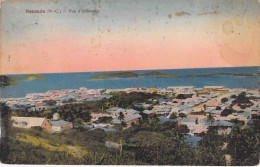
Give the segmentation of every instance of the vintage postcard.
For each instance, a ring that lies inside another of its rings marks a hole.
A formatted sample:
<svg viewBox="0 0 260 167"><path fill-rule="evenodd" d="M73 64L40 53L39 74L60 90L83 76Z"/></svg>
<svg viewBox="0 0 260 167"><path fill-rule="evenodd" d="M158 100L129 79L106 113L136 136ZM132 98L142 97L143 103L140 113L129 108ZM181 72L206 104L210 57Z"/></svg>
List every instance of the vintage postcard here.
<svg viewBox="0 0 260 167"><path fill-rule="evenodd" d="M206 166L250 166L259 165L260 151L260 116L260 2L256 0L53 0L1 0L0 23L0 155L0 164L105 165L173 165Z"/></svg>

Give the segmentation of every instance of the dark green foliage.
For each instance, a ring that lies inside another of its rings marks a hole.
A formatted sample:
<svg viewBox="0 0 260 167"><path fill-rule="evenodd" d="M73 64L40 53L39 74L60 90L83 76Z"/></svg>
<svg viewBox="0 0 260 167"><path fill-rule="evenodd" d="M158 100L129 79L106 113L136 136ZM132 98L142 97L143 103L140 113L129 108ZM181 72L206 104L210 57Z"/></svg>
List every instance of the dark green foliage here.
<svg viewBox="0 0 260 167"><path fill-rule="evenodd" d="M223 136L218 135L217 130L218 129L210 128L209 128L207 133L205 134L203 138L199 143L195 150L196 150L196 154L195 161L194 165L212 165L217 166L222 165L226 165L224 154L225 153L222 147L225 141Z"/></svg>
<svg viewBox="0 0 260 167"><path fill-rule="evenodd" d="M177 117L178 116L174 113L173 112L170 116L170 119L176 119Z"/></svg>
<svg viewBox="0 0 260 167"><path fill-rule="evenodd" d="M216 110L221 110L221 108L222 107L218 106L217 105Z"/></svg>
<svg viewBox="0 0 260 167"><path fill-rule="evenodd" d="M207 117L206 121L211 124L214 122L214 118L210 112Z"/></svg>
<svg viewBox="0 0 260 167"><path fill-rule="evenodd" d="M226 108L221 112L221 116L227 116L233 113L234 112L236 111L231 108Z"/></svg>
<svg viewBox="0 0 260 167"><path fill-rule="evenodd" d="M231 122L235 124L244 125L246 123L243 121L241 121L237 119L233 119L229 122Z"/></svg>
<svg viewBox="0 0 260 167"><path fill-rule="evenodd" d="M226 98L222 98L221 101L221 103L224 103L228 101L228 98L224 97Z"/></svg>
<svg viewBox="0 0 260 167"><path fill-rule="evenodd" d="M235 100L232 101L232 104L237 104L239 106L243 106L242 110L243 108L244 110L244 108L252 106L254 104L248 99L250 98L246 97L246 93L244 92L240 93L235 99Z"/></svg>
<svg viewBox="0 0 260 167"><path fill-rule="evenodd" d="M120 112L118 118L120 121L124 120L125 116L124 113Z"/></svg>
<svg viewBox="0 0 260 167"><path fill-rule="evenodd" d="M234 165L239 166L250 165L255 165L259 164L259 160L260 154L259 152L260 148L260 142L259 144L260 134L259 127L260 123L260 119L255 119L252 125L242 130L239 126L234 127L229 137L228 138L228 151L232 158L231 164Z"/></svg>
<svg viewBox="0 0 260 167"><path fill-rule="evenodd" d="M191 98L193 94L178 94L176 98L179 99L184 99Z"/></svg>
<svg viewBox="0 0 260 167"><path fill-rule="evenodd" d="M150 94L152 93L135 92L133 92L126 94L128 93L121 91L123 92L112 92L109 94L114 95L113 97L109 99L113 105L115 108L115 106L123 108L133 108L134 106L134 104L141 103L145 102L146 99L158 99L164 97L164 96L154 93Z"/></svg>
<svg viewBox="0 0 260 167"><path fill-rule="evenodd" d="M99 117L97 122L100 123L112 123L110 122L114 119L111 117Z"/></svg>
<svg viewBox="0 0 260 167"><path fill-rule="evenodd" d="M125 122L123 121L122 120L121 125L122 127L126 127L127 126Z"/></svg>
<svg viewBox="0 0 260 167"><path fill-rule="evenodd" d="M183 113L179 113L179 117L183 118L187 116Z"/></svg>
<svg viewBox="0 0 260 167"><path fill-rule="evenodd" d="M106 133L103 129L88 130L80 126L76 128L69 129L61 133L57 133L51 134L39 127L35 127L29 130L14 128L10 125L10 115L27 116L35 116L51 118L54 113L58 112L62 119L73 122L78 125L84 122L91 121L91 112L105 113L108 108L115 107L132 108L134 104L146 102L147 99L158 99L164 97L156 94L134 92L127 94L124 92L112 92L113 98L79 104L67 104L51 110L43 110L30 112L26 111L10 111L6 105L1 104L1 108L5 131L5 136L1 141L1 159L3 163L32 164L70 164L115 165L226 165L224 156L228 153L232 155L232 165L254 165L259 163L259 124L258 117L255 115L256 122L242 130L238 128L233 129L231 135L226 137L218 135L217 129L209 128L208 133L204 134L198 146L193 147L185 142L184 136L188 134L189 130L186 125L179 125L175 122L171 122L159 123L159 117L155 114L151 116L140 112L142 118L139 124L127 129L121 130L125 125L124 120L122 125L117 125L121 131L112 132ZM35 136L40 137L61 145L68 145L86 147L89 151L89 155L83 158L76 158L71 155L61 151L50 151L20 141L16 139L16 133L20 132ZM118 143L122 142L123 148L120 153L120 149L106 148L105 144L107 140ZM221 114L228 115L234 112L231 108L227 108ZM107 122L111 121L111 117L105 117L98 120L100 122ZM229 143L227 150L221 148L225 142ZM208 115L208 121L212 120L212 115ZM185 117L185 114L180 113L179 117Z"/></svg>
<svg viewBox="0 0 260 167"><path fill-rule="evenodd" d="M231 98L236 98L238 96L234 95L231 95Z"/></svg>
<svg viewBox="0 0 260 167"><path fill-rule="evenodd" d="M1 120L1 131L0 146L1 150L0 153L0 160L3 162L7 160L7 154L10 152L10 148L8 146L8 141L10 140L10 136L12 136L11 127L11 122L10 120L11 116L9 107L5 104L4 103L0 103Z"/></svg>
<svg viewBox="0 0 260 167"><path fill-rule="evenodd" d="M45 105L51 105L49 106L56 105L57 101L53 100L45 100L43 101Z"/></svg>
<svg viewBox="0 0 260 167"><path fill-rule="evenodd" d="M139 114L142 116L141 123L144 122L148 122L148 114L146 114L141 111Z"/></svg>
<svg viewBox="0 0 260 167"><path fill-rule="evenodd" d="M240 108L242 109L244 109L248 106L244 105L241 105Z"/></svg>

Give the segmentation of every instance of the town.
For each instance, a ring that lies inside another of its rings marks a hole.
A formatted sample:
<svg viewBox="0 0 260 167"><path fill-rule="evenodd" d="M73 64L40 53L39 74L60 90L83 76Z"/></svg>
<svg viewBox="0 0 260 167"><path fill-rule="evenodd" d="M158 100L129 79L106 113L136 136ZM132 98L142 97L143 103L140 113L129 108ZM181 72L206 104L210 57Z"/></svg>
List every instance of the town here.
<svg viewBox="0 0 260 167"><path fill-rule="evenodd" d="M13 150L3 161L10 163L43 163L47 160L54 164L154 164L178 164L189 165L193 164L210 165L223 165L242 164L246 159L242 161L237 160L245 158L241 152L250 151L251 164L257 163L258 153L254 151L257 147L257 127L260 111L259 101L260 97L259 89L242 89L235 88L231 89L220 86L206 86L199 88L192 86L173 86L166 88L137 88L115 89L89 89L85 88L65 90L51 90L44 93L31 93L22 98L4 98L0 99L4 129L1 133L3 142L7 149ZM37 152L30 159L25 155L33 150ZM22 148L24 149L22 156L15 156ZM8 138L3 137L3 131ZM240 148L240 152L233 151ZM44 157L39 161L39 156Z"/></svg>
<svg viewBox="0 0 260 167"><path fill-rule="evenodd" d="M113 97L113 92L124 92L128 94L132 92L138 92L156 94L162 98L145 99L140 103L132 104L133 108L121 108L117 106L108 106L106 110L98 111L94 111L90 113L91 117L88 122L81 123L74 126L83 126L89 129L95 129L100 128L106 131L113 131L118 130L113 128L117 124L124 125L124 128L128 128L138 124L141 119L143 119L143 115L150 117L157 115L161 122L174 121L180 124L187 125L190 136L200 136L200 134L207 132L209 126L222 127L218 132L228 134L237 121L243 122L244 125L250 124L252 117L259 114L260 110L259 101L260 97L258 89L229 89L222 86L206 86L203 88L196 88L193 86L177 86L179 87L157 88L140 88L114 89L91 89L81 88L78 90L51 90L45 93L34 93L28 94L23 98L9 98L0 100L7 105L13 110L25 110L30 113L42 110L47 111L54 110L64 105L71 104L81 104L85 102L92 102ZM53 113L53 118L50 119L33 117L13 117L13 125L17 127L30 128L34 126L41 126L49 132L58 132L73 127L73 123L66 120L60 120L58 113ZM48 122L49 126L46 125Z"/></svg>

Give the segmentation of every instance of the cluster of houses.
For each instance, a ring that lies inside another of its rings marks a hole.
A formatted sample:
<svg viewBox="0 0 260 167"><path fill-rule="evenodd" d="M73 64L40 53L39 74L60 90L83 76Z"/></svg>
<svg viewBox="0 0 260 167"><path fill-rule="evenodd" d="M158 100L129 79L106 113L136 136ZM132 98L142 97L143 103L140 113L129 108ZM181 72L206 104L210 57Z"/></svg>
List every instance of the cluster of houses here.
<svg viewBox="0 0 260 167"><path fill-rule="evenodd" d="M70 122L62 120L59 119L59 115L60 114L56 113L53 115L53 119L42 118L38 117L18 117L14 116L11 118L12 124L15 127L21 128L30 129L33 127L41 127L47 131L48 132L52 133L57 132L61 132L67 129L72 128L73 128L73 126L72 122Z"/></svg>
<svg viewBox="0 0 260 167"><path fill-rule="evenodd" d="M59 106L61 106L67 103L82 103L85 101L95 101L100 100L104 98L109 98L113 96L109 95L102 95L102 89L92 89L80 88L79 90L77 89L55 90L51 90L44 93L31 93L26 95L26 97L20 98L4 98L0 99L0 102L6 103L12 110L22 110L27 109L28 111L32 111L46 109L50 109L55 108ZM46 104L46 101L55 101L55 104Z"/></svg>
<svg viewBox="0 0 260 167"><path fill-rule="evenodd" d="M221 86L207 86L203 88L198 89L191 86L186 86L184 87L170 87L167 89L167 93L190 95L185 98L159 99L157 104L137 104L133 106L137 107L141 107L146 109L142 112L150 117L155 114L160 117L160 122L172 121L176 121L180 125L186 125L190 131L188 135L195 136L199 136L203 133L207 132L209 126L214 127L218 127L219 134L226 134L230 133L231 129L235 125L234 120L241 121L246 125L251 119L253 115L260 115L259 90L255 89L250 90L240 89L228 89ZM139 111L132 109L126 109L115 107L108 109L106 114L92 114L94 120L97 120L101 117L112 117L112 124L117 124L123 121L126 123L127 127L130 127L134 124L138 124L141 118L142 118ZM246 92L246 96L250 98L253 105L243 109L237 105L231 105L233 100L232 96L238 96L242 92ZM232 106L232 110L236 111L226 116L221 115L222 111L229 107ZM119 117L120 113L124 113L125 117L122 121ZM171 114L175 114L177 118L171 119ZM211 115L213 119L209 120L209 115ZM152 110L148 110L149 107L152 107ZM163 91L159 89L158 92L162 92ZM226 99L226 101L222 101L222 99Z"/></svg>
<svg viewBox="0 0 260 167"><path fill-rule="evenodd" d="M139 111L132 109L125 109L117 107L114 107L107 110L107 113L103 114L104 113L93 113L91 114L92 118L92 122L94 122L98 120L99 118L104 117L111 117L112 119L111 123L114 125L115 124L121 124L123 122L127 125L124 125L128 128L132 126L133 124L137 125L142 117ZM124 115L122 116L124 117L120 118L120 114ZM106 130L105 128L104 130Z"/></svg>
<svg viewBox="0 0 260 167"><path fill-rule="evenodd" d="M92 123L85 126L90 129L95 129L100 128L109 131L113 131L112 127L117 124L125 123L126 128L128 128L139 123L142 117L138 108L142 108L144 109L143 113L148 115L148 119L155 114L160 118L160 122L175 121L180 125L185 125L188 127L190 136L199 136L203 133L207 132L209 126L218 127L220 134L228 134L234 125L235 125L234 120L240 121L244 122L245 125L249 123L253 115L260 115L260 106L259 102L260 96L258 89L228 89L221 86L206 86L203 88L196 88L193 86L176 86L178 87L158 88L142 88L112 89L108 89L104 90L100 89L95 90L93 89L80 88L79 90L55 90L44 93L38 93L28 94L25 98L9 99L5 99L8 106L15 108L23 106L30 106L29 110L32 111L42 109L55 108L55 106L64 105L68 101L73 99L72 103L79 103L86 101L100 100L105 97L110 98L109 92L116 91L125 91L126 93L135 92L147 92L165 95L173 98L151 99L147 99L151 102L134 104L135 109L126 109L117 107L109 108L105 113L91 113L92 119ZM59 119L57 115L54 115L53 119L29 117L13 117L12 119L14 127L29 128L36 126L41 126L49 132L59 132L73 127L72 123ZM250 98L251 103L254 104L244 108L238 105L232 105L233 98L237 96L242 92L246 92L246 96ZM230 107L232 107L233 112L227 116L223 116L222 111ZM58 102L53 106L43 104L45 100L54 100ZM111 118L111 122L101 123L97 122L103 117L107 117ZM176 118L172 118L172 115L176 115ZM210 115L212 119L208 119ZM221 99L227 99L224 101Z"/></svg>

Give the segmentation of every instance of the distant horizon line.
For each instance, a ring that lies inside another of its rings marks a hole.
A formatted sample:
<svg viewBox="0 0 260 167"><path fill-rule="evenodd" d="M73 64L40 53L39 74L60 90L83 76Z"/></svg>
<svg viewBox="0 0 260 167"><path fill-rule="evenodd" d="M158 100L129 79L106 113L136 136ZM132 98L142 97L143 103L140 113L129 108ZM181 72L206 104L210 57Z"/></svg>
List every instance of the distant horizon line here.
<svg viewBox="0 0 260 167"><path fill-rule="evenodd" d="M106 72L125 72L129 71L127 72L136 71L151 71L168 70L183 70L200 69L219 69L236 68L256 68L258 67L259 69L259 73L260 71L260 66L235 66L237 67L211 67L195 68L181 68L165 69L149 69L137 70L139 69L135 70L126 70L116 71L118 70L112 71L86 71L70 72L58 72L36 73L32 73L16 74L0 74L0 76L8 75L6 76L15 75L25 75L42 74L62 74L79 73L89 73L93 72L91 73Z"/></svg>

